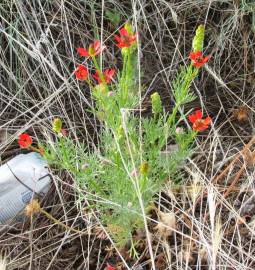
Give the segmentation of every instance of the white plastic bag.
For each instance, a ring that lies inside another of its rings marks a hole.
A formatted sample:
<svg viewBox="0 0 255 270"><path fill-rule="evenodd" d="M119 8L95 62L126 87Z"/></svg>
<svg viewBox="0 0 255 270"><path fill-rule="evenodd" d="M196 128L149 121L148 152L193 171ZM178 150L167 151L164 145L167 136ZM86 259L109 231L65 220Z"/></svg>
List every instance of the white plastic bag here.
<svg viewBox="0 0 255 270"><path fill-rule="evenodd" d="M49 190L51 179L47 166L47 164L38 153L32 152L27 154L21 154L12 159L0 167L0 224L4 225L10 220L17 216L25 207L29 203L31 199L34 195L40 196L45 194Z"/></svg>

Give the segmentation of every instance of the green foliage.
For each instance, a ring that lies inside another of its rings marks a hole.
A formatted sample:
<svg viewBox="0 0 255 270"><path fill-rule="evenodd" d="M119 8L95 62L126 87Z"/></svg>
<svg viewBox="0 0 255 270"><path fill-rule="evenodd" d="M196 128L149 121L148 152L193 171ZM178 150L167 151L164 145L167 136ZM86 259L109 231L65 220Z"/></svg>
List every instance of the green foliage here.
<svg viewBox="0 0 255 270"><path fill-rule="evenodd" d="M255 12L255 2L252 0L242 0L241 5L242 10L250 12Z"/></svg>
<svg viewBox="0 0 255 270"><path fill-rule="evenodd" d="M190 93L190 86L193 80L196 76L198 73L198 69L194 68L191 64L187 68L183 67L180 68L180 71L176 78L173 82L173 96L175 100L175 104L171 114L169 115L168 122L169 125L174 125L176 121L176 115L178 111L183 106L187 103L191 102L192 101L196 98L193 93Z"/></svg>
<svg viewBox="0 0 255 270"><path fill-rule="evenodd" d="M255 2L252 0L242 0L241 7L242 10L247 12L251 12L252 14L252 31L255 32Z"/></svg>
<svg viewBox="0 0 255 270"><path fill-rule="evenodd" d="M193 93L189 92L190 85L194 78L196 77L198 70L193 68L191 64L188 68L181 67L180 71L175 80L173 83L173 95L175 99L176 104L180 105L178 106L184 105L192 101L196 98Z"/></svg>
<svg viewBox="0 0 255 270"><path fill-rule="evenodd" d="M136 229L144 227L141 208L141 202L147 212L154 200L155 195L163 187L166 180L176 174L190 153L196 132L190 131L177 132L176 127L180 119L176 119L176 112L196 97L188 91L192 81L198 73L191 65L187 68L182 67L173 84L173 93L175 100L175 106L170 114L164 112L159 95L155 93L151 96L153 117L139 119L134 109L138 107L139 97L137 81L137 44L131 46L122 49L123 64L122 69L118 74L118 83L110 85L103 83L95 87L90 84L96 104L95 113L102 122L104 127L100 132L99 152L90 153L84 145L73 142L70 137L62 137L56 136L56 142L47 146L45 157L52 164L71 173L80 189L86 191L79 194L81 198L86 198L98 211L101 220L118 245L122 246L132 239L132 234ZM170 140L175 142L175 148L167 151L167 146ZM92 58L97 70L99 68L96 58ZM128 31L131 31L128 24ZM109 96L111 90L113 94Z"/></svg>
<svg viewBox="0 0 255 270"><path fill-rule="evenodd" d="M119 25L121 18L120 13L116 10L111 10L113 11L107 10L106 10L105 14L107 19L116 27Z"/></svg>

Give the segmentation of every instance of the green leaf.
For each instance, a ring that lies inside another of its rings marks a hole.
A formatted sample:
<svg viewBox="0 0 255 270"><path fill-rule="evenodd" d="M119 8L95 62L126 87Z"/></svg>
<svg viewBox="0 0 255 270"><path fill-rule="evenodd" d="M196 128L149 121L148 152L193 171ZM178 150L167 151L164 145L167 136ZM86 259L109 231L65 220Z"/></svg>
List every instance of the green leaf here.
<svg viewBox="0 0 255 270"><path fill-rule="evenodd" d="M110 21L112 21L110 22L114 24L114 26L120 25L119 24L121 19L120 12L119 14L116 10L110 11L111 10L106 10L105 14L106 16L109 20Z"/></svg>

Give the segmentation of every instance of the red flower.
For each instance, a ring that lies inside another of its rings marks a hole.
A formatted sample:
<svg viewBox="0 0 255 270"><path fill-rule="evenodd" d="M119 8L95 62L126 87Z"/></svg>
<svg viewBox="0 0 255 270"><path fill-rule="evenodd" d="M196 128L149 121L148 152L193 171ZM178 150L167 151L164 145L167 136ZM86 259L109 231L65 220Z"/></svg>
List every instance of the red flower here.
<svg viewBox="0 0 255 270"><path fill-rule="evenodd" d="M115 73L115 70L113 69L107 69L103 71L103 76L106 84L109 84L113 77ZM102 81L99 75L98 69L93 76L98 82L99 84L103 82Z"/></svg>
<svg viewBox="0 0 255 270"><path fill-rule="evenodd" d="M193 130L198 131L202 131L206 130L211 123L212 119L208 116L204 119L202 119L202 111L199 109L192 114L188 116L189 121L193 124L192 127Z"/></svg>
<svg viewBox="0 0 255 270"><path fill-rule="evenodd" d="M206 56L204 57L202 56L202 52L200 51L196 51L198 52L191 52L189 56L189 57L193 62L193 66L197 67L198 68L204 65L209 60L210 56Z"/></svg>
<svg viewBox="0 0 255 270"><path fill-rule="evenodd" d="M19 134L18 143L21 148L26 148L30 147L32 143L32 139L31 136L26 133L24 133L20 135Z"/></svg>
<svg viewBox="0 0 255 270"><path fill-rule="evenodd" d="M88 77L88 70L85 66L81 65L79 65L75 71L74 73L75 73L77 79L80 80L86 80Z"/></svg>
<svg viewBox="0 0 255 270"><path fill-rule="evenodd" d="M84 48L77 48L77 51L79 55L84 57L89 56L95 56L101 53L106 47L107 46L102 46L100 41L99 40L95 40L97 41L94 41L94 43L90 44L88 50L87 50Z"/></svg>
<svg viewBox="0 0 255 270"><path fill-rule="evenodd" d="M116 270L116 268L107 263L106 270Z"/></svg>
<svg viewBox="0 0 255 270"><path fill-rule="evenodd" d="M117 43L116 45L120 48L129 47L136 41L137 34L133 34L128 32L125 28L121 28L119 31L120 35L121 36L115 35L114 39L118 42Z"/></svg>

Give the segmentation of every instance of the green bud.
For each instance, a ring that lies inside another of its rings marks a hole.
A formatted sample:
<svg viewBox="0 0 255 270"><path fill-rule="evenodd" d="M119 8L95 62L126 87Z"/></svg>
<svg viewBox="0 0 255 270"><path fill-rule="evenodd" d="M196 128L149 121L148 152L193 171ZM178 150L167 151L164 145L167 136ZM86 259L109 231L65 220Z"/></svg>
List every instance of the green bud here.
<svg viewBox="0 0 255 270"><path fill-rule="evenodd" d="M118 139L121 139L124 135L124 130L121 124L117 129L117 135Z"/></svg>
<svg viewBox="0 0 255 270"><path fill-rule="evenodd" d="M142 162L142 163L140 167L140 173L145 176L149 175L148 174L149 169L149 165L147 161L146 161Z"/></svg>
<svg viewBox="0 0 255 270"><path fill-rule="evenodd" d="M127 47L125 47L121 49L121 52L123 57L127 56L129 52L129 48Z"/></svg>
<svg viewBox="0 0 255 270"><path fill-rule="evenodd" d="M104 121L105 119L105 113L102 111L98 111L96 114L97 118L101 121Z"/></svg>
<svg viewBox="0 0 255 270"><path fill-rule="evenodd" d="M62 128L62 123L61 119L57 118L55 118L52 123L52 130L56 133L60 133L60 132Z"/></svg>
<svg viewBox="0 0 255 270"><path fill-rule="evenodd" d="M125 23L124 27L127 31L129 34L134 34L132 25L129 23Z"/></svg>
<svg viewBox="0 0 255 270"><path fill-rule="evenodd" d="M205 29L203 25L199 25L201 26L197 26L199 27L197 28L195 37L193 39L192 47L194 52L201 51L203 50L203 46L205 31Z"/></svg>
<svg viewBox="0 0 255 270"><path fill-rule="evenodd" d="M160 96L158 93L159 92L156 92L151 95L152 111L155 114L157 114L162 112L162 104Z"/></svg>
<svg viewBox="0 0 255 270"><path fill-rule="evenodd" d="M99 96L104 95L108 94L107 93L107 87L105 83L101 83L97 85L94 87L94 89Z"/></svg>

